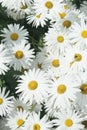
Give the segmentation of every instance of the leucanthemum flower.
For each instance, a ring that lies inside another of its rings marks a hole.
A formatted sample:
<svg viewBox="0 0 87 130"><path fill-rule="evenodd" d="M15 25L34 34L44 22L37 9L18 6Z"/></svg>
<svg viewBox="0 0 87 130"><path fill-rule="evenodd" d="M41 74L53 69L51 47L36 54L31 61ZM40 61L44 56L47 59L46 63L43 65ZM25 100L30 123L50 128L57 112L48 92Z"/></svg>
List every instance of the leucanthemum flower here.
<svg viewBox="0 0 87 130"><path fill-rule="evenodd" d="M21 130L23 127L26 120L29 115L29 113L24 110L25 111L19 110L21 111L15 111L10 114L7 118L7 122L6 126L7 126L12 130Z"/></svg>
<svg viewBox="0 0 87 130"><path fill-rule="evenodd" d="M58 52L62 54L63 53L64 54L66 52L67 48L71 47L70 44L69 35L68 37L69 33L66 29L61 29L57 30L57 28L49 28L48 32L46 33L45 34L44 40L45 42L45 46L46 44L49 48L50 45L50 48L54 48L54 51L56 47L57 51L60 51Z"/></svg>
<svg viewBox="0 0 87 130"><path fill-rule="evenodd" d="M65 75L58 78L57 80L55 79L51 81L48 91L48 103L50 108L54 108L54 109L58 108L57 109L62 107L66 107L66 105L70 105L71 100L72 101L75 101L76 99L76 94L81 90L78 88L79 82L76 75L74 73L73 75L69 74L70 75Z"/></svg>
<svg viewBox="0 0 87 130"><path fill-rule="evenodd" d="M3 44L0 44L0 76L1 74L5 74L5 71L6 73L9 69L8 65L10 61L10 57L7 55L9 54L8 51Z"/></svg>
<svg viewBox="0 0 87 130"><path fill-rule="evenodd" d="M81 19L80 24L79 24L76 22L73 24L71 29L70 30L70 36L69 34L71 41L71 42L74 46L75 43L78 47L80 44L81 48L87 48L87 24L84 19Z"/></svg>
<svg viewBox="0 0 87 130"><path fill-rule="evenodd" d="M21 41L17 44L13 43L13 46L10 48L8 48L9 52L9 55L11 60L9 64L9 66L14 68L14 70L17 70L22 71L23 67L24 69L30 66L32 61L33 61L34 55L34 49L31 49L30 47L30 43L27 43L27 42L23 40Z"/></svg>
<svg viewBox="0 0 87 130"><path fill-rule="evenodd" d="M85 71L86 70L87 58L87 51L85 50L81 50L83 49L78 48L74 45L71 49L68 50L65 56L65 61L67 62L68 66L69 67L71 72L79 73L81 71Z"/></svg>
<svg viewBox="0 0 87 130"><path fill-rule="evenodd" d="M34 0L34 7L33 7L36 11L38 13L42 13L40 14L45 13L46 17L48 14L51 15L55 13L53 12L58 12L61 8L62 4L63 5L62 1L64 0L57 0L59 1L55 0L39 0L41 1L37 0Z"/></svg>
<svg viewBox="0 0 87 130"><path fill-rule="evenodd" d="M18 20L26 18L25 17L25 12L21 11L16 11L8 9L4 10L6 11L8 17L9 17L17 21Z"/></svg>
<svg viewBox="0 0 87 130"><path fill-rule="evenodd" d="M70 108L63 110L65 109L62 109L60 110L57 115L57 119L55 119L51 122L53 122L55 127L56 127L55 130L72 130L76 129L79 130L83 130L84 129L84 125L81 123L83 122L85 118L84 119L83 114L77 111L77 112L71 108L69 109Z"/></svg>
<svg viewBox="0 0 87 130"><path fill-rule="evenodd" d="M21 78L17 81L19 82L16 88L17 89L16 93L21 93L21 98L24 99L24 102L29 102L31 105L34 101L38 104L43 103L44 99L44 97L45 99L47 95L47 91L49 84L49 80L46 73L43 71L39 69L31 69L33 70L28 70L30 71L23 73L25 74L19 77Z"/></svg>
<svg viewBox="0 0 87 130"><path fill-rule="evenodd" d="M1 35L3 37L2 42L6 43L8 46L8 44L12 44L12 42L18 43L19 42L22 40L27 40L28 38L28 32L25 28L24 30L24 26L20 27L20 24L16 24L12 25L14 24L10 24L6 27L8 28L3 28L3 30L1 30L2 35L1 33L0 37Z"/></svg>
<svg viewBox="0 0 87 130"><path fill-rule="evenodd" d="M43 129L47 130L51 130L52 129L52 125L51 121L49 121L46 115L44 116L40 119L40 114L41 113L37 114L35 112L31 114L28 118L25 124L25 129L28 130L45 130Z"/></svg>
<svg viewBox="0 0 87 130"><path fill-rule="evenodd" d="M32 22L32 26L36 27L37 28L39 26L44 27L45 24L46 26L47 17L46 19L46 14L44 13L36 13L36 12L32 10L32 13L28 15L27 16L27 20L28 22L26 23L31 24Z"/></svg>
<svg viewBox="0 0 87 130"><path fill-rule="evenodd" d="M11 95L9 98L9 93L11 92L7 91L6 92L6 87L2 87L4 88L0 87L0 116L6 116L7 112L8 114L10 110L10 106L11 108L13 104L12 99Z"/></svg>
<svg viewBox="0 0 87 130"><path fill-rule="evenodd" d="M76 103L80 106L81 109L82 107L83 111L84 109L87 114L87 71L83 71L85 72L79 72L78 74L80 82L79 89L81 90L78 94L77 96L79 97L76 99Z"/></svg>

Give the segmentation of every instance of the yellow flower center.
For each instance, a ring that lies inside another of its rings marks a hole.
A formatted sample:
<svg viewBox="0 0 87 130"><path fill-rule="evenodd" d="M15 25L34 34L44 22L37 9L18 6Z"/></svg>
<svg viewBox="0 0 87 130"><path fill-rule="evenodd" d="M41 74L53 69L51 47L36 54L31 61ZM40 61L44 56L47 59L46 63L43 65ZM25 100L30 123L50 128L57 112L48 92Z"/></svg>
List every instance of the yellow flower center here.
<svg viewBox="0 0 87 130"><path fill-rule="evenodd" d="M57 39L58 42L61 43L64 41L64 37L62 36L58 36Z"/></svg>
<svg viewBox="0 0 87 130"><path fill-rule="evenodd" d="M22 51L18 50L17 52L16 50L15 56L18 60L19 59L23 58L24 55Z"/></svg>
<svg viewBox="0 0 87 130"><path fill-rule="evenodd" d="M51 1L47 1L45 4L45 6L49 9L53 8L53 3Z"/></svg>
<svg viewBox="0 0 87 130"><path fill-rule="evenodd" d="M52 61L52 65L55 67L59 67L60 65L59 61L60 60L56 59Z"/></svg>
<svg viewBox="0 0 87 130"><path fill-rule="evenodd" d="M17 124L17 125L19 128L22 124L23 126L24 120L22 119L18 119Z"/></svg>
<svg viewBox="0 0 87 130"><path fill-rule="evenodd" d="M42 63L38 63L38 68L41 69L42 69Z"/></svg>
<svg viewBox="0 0 87 130"><path fill-rule="evenodd" d="M21 109L23 112L23 107L21 106L17 106L17 108L20 112Z"/></svg>
<svg viewBox="0 0 87 130"><path fill-rule="evenodd" d="M27 9L27 7L28 7L26 3L25 4L24 6L22 3L21 9L24 9L22 10Z"/></svg>
<svg viewBox="0 0 87 130"><path fill-rule="evenodd" d="M64 12L60 13L59 14L60 18L63 19L66 15L66 13Z"/></svg>
<svg viewBox="0 0 87 130"><path fill-rule="evenodd" d="M67 28L69 28L71 25L71 21L67 20L63 22L63 26Z"/></svg>
<svg viewBox="0 0 87 130"><path fill-rule="evenodd" d="M33 80L28 83L28 87L30 90L34 90L37 89L38 85L37 81Z"/></svg>
<svg viewBox="0 0 87 130"><path fill-rule="evenodd" d="M35 16L37 17L35 18L40 19L41 15L41 13Z"/></svg>
<svg viewBox="0 0 87 130"><path fill-rule="evenodd" d="M67 127L71 127L73 124L73 123L72 119L67 119L65 120L65 124Z"/></svg>
<svg viewBox="0 0 87 130"><path fill-rule="evenodd" d="M75 54L74 59L75 57L75 61L80 62L82 59L82 55L80 54Z"/></svg>
<svg viewBox="0 0 87 130"><path fill-rule="evenodd" d="M68 5L64 5L64 9L67 9L65 10L69 9L69 6Z"/></svg>
<svg viewBox="0 0 87 130"><path fill-rule="evenodd" d="M1 97L0 100L0 106L3 102L3 99Z"/></svg>
<svg viewBox="0 0 87 130"><path fill-rule="evenodd" d="M40 130L40 125L38 124L34 124L33 129L34 130Z"/></svg>
<svg viewBox="0 0 87 130"><path fill-rule="evenodd" d="M14 41L18 40L18 36L19 37L17 33L12 33L10 36L10 38Z"/></svg>
<svg viewBox="0 0 87 130"><path fill-rule="evenodd" d="M87 84L83 84L80 86L81 92L83 94L87 94Z"/></svg>
<svg viewBox="0 0 87 130"><path fill-rule="evenodd" d="M87 38L87 30L83 30L81 33L81 35L83 38Z"/></svg>
<svg viewBox="0 0 87 130"><path fill-rule="evenodd" d="M60 84L57 88L57 92L60 94L61 94L65 93L66 89L66 86L64 84Z"/></svg>

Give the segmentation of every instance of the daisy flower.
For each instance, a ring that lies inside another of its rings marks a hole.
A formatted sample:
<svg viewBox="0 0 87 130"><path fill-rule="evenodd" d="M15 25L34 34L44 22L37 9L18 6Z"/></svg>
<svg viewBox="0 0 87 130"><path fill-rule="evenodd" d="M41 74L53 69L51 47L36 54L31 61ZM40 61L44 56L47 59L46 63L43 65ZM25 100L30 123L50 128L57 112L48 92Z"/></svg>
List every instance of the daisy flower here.
<svg viewBox="0 0 87 130"><path fill-rule="evenodd" d="M45 130L43 129L47 130L51 130L52 128L52 123L48 120L47 116L42 116L44 117L40 118L40 114L32 113L28 118L25 124L26 128L26 130L29 130L27 129L32 130Z"/></svg>
<svg viewBox="0 0 87 130"><path fill-rule="evenodd" d="M34 7L33 7L36 11L37 13L41 13L41 15L44 11L45 15L49 15L47 14L51 15L55 13L53 12L58 12L61 8L62 4L63 5L62 1L64 0L57 0L59 1L55 0L39 0L41 1L37 0L34 0Z"/></svg>
<svg viewBox="0 0 87 130"><path fill-rule="evenodd" d="M0 76L1 74L5 74L5 71L6 73L9 69L8 65L10 61L10 57L8 55L8 51L3 44L0 44Z"/></svg>
<svg viewBox="0 0 87 130"><path fill-rule="evenodd" d="M76 113L76 111L72 109L68 109L64 110L62 108L60 112L58 112L57 117L57 119L55 119L52 121L54 124L54 126L56 126L55 130L72 130L76 129L79 130L83 130L84 129L84 125L82 123L84 120L83 114L82 114L77 111Z"/></svg>
<svg viewBox="0 0 87 130"><path fill-rule="evenodd" d="M13 67L15 71L16 70L22 71L22 68L24 68L24 69L30 66L32 61L33 61L34 55L34 50L30 48L30 43L27 43L27 42L23 40L21 41L17 44L13 43L13 46L10 48L8 48L9 52L10 60L11 58L10 64L9 62L10 67Z"/></svg>
<svg viewBox="0 0 87 130"><path fill-rule="evenodd" d="M44 13L36 13L36 12L32 10L32 13L28 15L27 16L27 20L28 22L26 23L31 24L31 22L33 27L34 25L37 29L38 26L44 27L45 24L46 26L47 17L46 19L46 14Z"/></svg>
<svg viewBox="0 0 87 130"><path fill-rule="evenodd" d="M69 49L65 55L65 60L67 63L69 67L71 72L80 73L78 72L82 71L86 70L87 58L87 51L85 50L81 50L83 49L78 48L74 45L71 49Z"/></svg>
<svg viewBox="0 0 87 130"><path fill-rule="evenodd" d="M54 51L56 47L57 51L59 51L61 54L66 52L67 48L71 47L70 46L70 42L68 34L69 36L69 32L65 29L58 29L57 31L57 28L49 28L48 32L46 34L45 32L44 42L45 40L45 45L49 46L47 47L52 46L50 47L54 48Z"/></svg>
<svg viewBox="0 0 87 130"><path fill-rule="evenodd" d="M7 116L5 115L9 112L10 108L11 107L12 107L13 102L12 101L12 97L9 97L9 93L11 92L5 90L7 89L5 87L1 88L0 86L0 116Z"/></svg>
<svg viewBox="0 0 87 130"><path fill-rule="evenodd" d="M84 19L81 19L80 23L81 22L79 25L76 21L74 24L73 24L71 29L70 30L70 36L71 42L72 44L76 44L78 47L80 44L81 48L85 48L86 47L87 49L87 24Z"/></svg>
<svg viewBox="0 0 87 130"><path fill-rule="evenodd" d="M19 82L17 88L16 86L17 92L15 93L21 93L21 98L24 99L24 102L30 102L31 105L34 101L38 104L43 103L44 99L45 97L46 99L47 93L47 88L49 84L49 80L46 73L43 71L39 69L31 69L33 70L28 70L30 71L23 73L25 74L19 77L21 78L17 81Z"/></svg>
<svg viewBox="0 0 87 130"><path fill-rule="evenodd" d="M10 114L7 118L7 122L6 126L7 126L12 130L21 130L22 129L27 118L29 114L28 112L20 110L21 111L15 111L11 113L13 114Z"/></svg>
<svg viewBox="0 0 87 130"><path fill-rule="evenodd" d="M81 107L84 111L85 109L87 114L87 71L83 71L85 72L79 72L78 75L80 79L79 78L80 82L79 89L81 90L78 94L77 96L79 97L76 99L76 103L80 106L80 109Z"/></svg>
<svg viewBox="0 0 87 130"><path fill-rule="evenodd" d="M9 10L11 9L6 9L7 16L17 21L18 20L26 18L25 17L25 12L19 11Z"/></svg>
<svg viewBox="0 0 87 130"><path fill-rule="evenodd" d="M10 113L13 113L15 111L21 111L19 110L23 111L25 110L28 111L31 107L29 103L24 103L23 99L22 101L20 97L15 99L14 97L13 102L13 107L12 105Z"/></svg>
<svg viewBox="0 0 87 130"><path fill-rule="evenodd" d="M4 42L8 44L12 44L12 42L18 43L19 42L22 40L27 40L28 38L28 32L25 28L24 30L24 26L20 27L20 24L16 24L12 25L14 24L9 24L7 27L9 28L3 28L3 30L1 30L2 34L0 36L2 36L3 37L2 42Z"/></svg>
<svg viewBox="0 0 87 130"><path fill-rule="evenodd" d="M67 103L68 107L70 103L70 101L75 101L76 99L76 94L81 90L78 88L79 82L76 75L75 74L73 75L68 74L70 75L65 75L58 78L57 80L55 79L51 81L48 91L48 102L50 109L51 107L55 109L58 108L56 109L63 107L65 107Z"/></svg>

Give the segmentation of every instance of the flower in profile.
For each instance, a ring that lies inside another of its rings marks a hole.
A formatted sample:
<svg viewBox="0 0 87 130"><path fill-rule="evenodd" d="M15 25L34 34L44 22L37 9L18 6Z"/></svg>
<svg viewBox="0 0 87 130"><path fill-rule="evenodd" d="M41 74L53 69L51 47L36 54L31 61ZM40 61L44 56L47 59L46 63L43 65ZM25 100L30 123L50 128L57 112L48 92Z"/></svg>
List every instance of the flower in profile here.
<svg viewBox="0 0 87 130"><path fill-rule="evenodd" d="M10 96L9 95L10 92L8 91L7 93L6 88L7 87L2 87L4 88L0 87L0 116L6 116L7 112L8 114L11 106L12 107L13 102L12 101L12 97Z"/></svg>
<svg viewBox="0 0 87 130"><path fill-rule="evenodd" d="M5 74L5 71L6 73L9 69L8 65L10 61L10 57L8 55L8 51L3 44L0 44L0 76L1 74Z"/></svg>
<svg viewBox="0 0 87 130"><path fill-rule="evenodd" d="M25 74L19 77L21 78L17 81L19 82L16 88L17 89L16 93L21 93L21 98L24 99L25 102L30 102L31 105L34 101L38 104L43 103L43 102L47 95L47 91L49 84L49 80L46 73L43 71L42 70L33 68L34 69L31 69L27 72L23 73Z"/></svg>
<svg viewBox="0 0 87 130"><path fill-rule="evenodd" d="M2 42L6 43L9 47L9 43L10 45L14 42L18 43L19 42L22 40L27 40L28 38L28 33L27 29L24 29L24 26L20 27L20 24L10 24L6 27L8 28L3 28L3 30L1 30L2 34L0 35L3 37Z"/></svg>

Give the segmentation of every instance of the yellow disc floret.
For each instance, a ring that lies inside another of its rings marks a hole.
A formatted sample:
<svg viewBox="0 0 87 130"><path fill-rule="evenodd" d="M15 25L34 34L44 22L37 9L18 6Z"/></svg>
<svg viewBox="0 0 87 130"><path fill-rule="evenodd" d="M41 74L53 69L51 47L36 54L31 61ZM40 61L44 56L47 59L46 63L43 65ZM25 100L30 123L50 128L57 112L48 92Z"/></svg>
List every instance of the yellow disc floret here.
<svg viewBox="0 0 87 130"><path fill-rule="evenodd" d="M0 100L0 106L3 102L3 99L1 97Z"/></svg>
<svg viewBox="0 0 87 130"><path fill-rule="evenodd" d="M67 127L71 127L73 124L73 123L72 119L67 119L65 120L65 124Z"/></svg>
<svg viewBox="0 0 87 130"><path fill-rule="evenodd" d="M19 59L23 58L24 55L22 51L21 50L17 50L19 51L16 51L15 56L18 60Z"/></svg>
<svg viewBox="0 0 87 130"><path fill-rule="evenodd" d="M58 59L55 59L52 61L52 65L55 67L59 67L60 65L60 63Z"/></svg>
<svg viewBox="0 0 87 130"><path fill-rule="evenodd" d="M10 38L14 41L18 40L18 36L19 37L17 33L12 33L10 36Z"/></svg>
<svg viewBox="0 0 87 130"><path fill-rule="evenodd" d="M34 130L40 130L40 125L38 124L34 124L33 129Z"/></svg>
<svg viewBox="0 0 87 130"><path fill-rule="evenodd" d="M63 22L63 26L67 28L69 28L71 25L71 21L70 20L66 20Z"/></svg>
<svg viewBox="0 0 87 130"><path fill-rule="evenodd" d="M87 84L82 84L80 87L81 93L83 94L87 94Z"/></svg>
<svg viewBox="0 0 87 130"><path fill-rule="evenodd" d="M64 94L66 90L66 86L64 84L60 84L57 88L58 95L59 94Z"/></svg>
<svg viewBox="0 0 87 130"><path fill-rule="evenodd" d="M28 85L29 90L33 90L37 89L38 85L37 81L33 80L29 82Z"/></svg>
<svg viewBox="0 0 87 130"><path fill-rule="evenodd" d="M53 8L53 3L51 1L47 1L45 4L45 8L46 7L49 9Z"/></svg>
<svg viewBox="0 0 87 130"><path fill-rule="evenodd" d="M75 53L74 59L75 57L75 61L80 62L82 59L82 55L78 53L76 55Z"/></svg>
<svg viewBox="0 0 87 130"><path fill-rule="evenodd" d="M64 37L62 36L58 36L57 39L58 42L61 43L64 41Z"/></svg>
<svg viewBox="0 0 87 130"><path fill-rule="evenodd" d="M19 128L22 124L23 126L24 120L22 119L18 119L17 121L17 125Z"/></svg>
<svg viewBox="0 0 87 130"><path fill-rule="evenodd" d="M82 38L87 38L87 30L83 30L81 33Z"/></svg>

